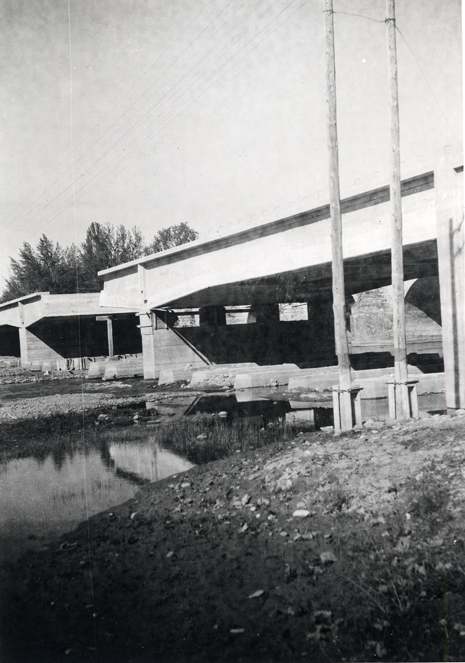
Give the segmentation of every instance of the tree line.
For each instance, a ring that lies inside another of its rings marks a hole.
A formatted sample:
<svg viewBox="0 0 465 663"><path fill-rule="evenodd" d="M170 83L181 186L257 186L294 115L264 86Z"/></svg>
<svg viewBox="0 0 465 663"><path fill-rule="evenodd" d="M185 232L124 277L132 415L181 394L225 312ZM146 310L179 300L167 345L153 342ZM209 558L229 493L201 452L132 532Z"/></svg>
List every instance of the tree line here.
<svg viewBox="0 0 465 663"><path fill-rule="evenodd" d="M149 244L145 244L141 231L135 226L129 230L123 225L116 226L106 223L93 222L88 227L84 241L78 246L63 247L42 235L35 249L26 241L20 250L18 259L10 258L10 278L6 279L6 285L0 297L0 304L35 292L49 292L53 294L65 294L81 292L97 292L102 289L103 281L97 275L98 271L198 239L198 233L185 222L160 230Z"/></svg>

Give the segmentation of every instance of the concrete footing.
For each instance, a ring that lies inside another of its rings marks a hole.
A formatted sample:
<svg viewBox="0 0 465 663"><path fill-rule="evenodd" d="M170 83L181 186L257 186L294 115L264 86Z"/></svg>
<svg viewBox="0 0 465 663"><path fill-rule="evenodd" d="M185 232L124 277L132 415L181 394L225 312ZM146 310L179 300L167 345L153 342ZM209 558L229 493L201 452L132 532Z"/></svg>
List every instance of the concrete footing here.
<svg viewBox="0 0 465 663"><path fill-rule="evenodd" d="M106 365L107 367L108 362L104 361L96 361L90 363L88 371L85 379L99 379L103 377L105 373Z"/></svg>
<svg viewBox="0 0 465 663"><path fill-rule="evenodd" d="M298 426L303 429L310 431L315 430L315 413L314 409L301 409L287 413L285 418L286 424L293 426Z"/></svg>
<svg viewBox="0 0 465 663"><path fill-rule="evenodd" d="M232 387L235 383L237 375L246 371L251 371L259 368L257 364L252 362L247 362L243 363L237 363L213 365L195 371L191 376L190 388L201 389L223 388L225 386Z"/></svg>
<svg viewBox="0 0 465 663"><path fill-rule="evenodd" d="M324 371L320 369L303 369L298 375L290 377L288 391L302 394L330 390L334 384L334 377L337 372L337 367L330 367ZM388 367L383 369L371 369L356 371L352 371L353 384L363 388L361 396L362 400L388 397L388 381L393 379L393 369ZM445 389L445 380L444 373L436 373L424 374L416 367L408 367L409 376L417 381L417 391L418 395L441 392Z"/></svg>
<svg viewBox="0 0 465 663"><path fill-rule="evenodd" d="M259 366L246 372L238 373L233 386L236 390L253 388L258 387L287 385L291 376L294 376L302 371L296 364L280 364L282 365L264 366Z"/></svg>
<svg viewBox="0 0 465 663"><path fill-rule="evenodd" d="M180 381L190 381L195 370L197 370L192 366L183 368L165 367L160 370L159 381L159 385L166 384L174 383Z"/></svg>
<svg viewBox="0 0 465 663"><path fill-rule="evenodd" d="M124 360L113 362L107 362L103 376L103 380L126 378L131 377L142 376L144 371L142 358L138 359L134 358L129 360Z"/></svg>

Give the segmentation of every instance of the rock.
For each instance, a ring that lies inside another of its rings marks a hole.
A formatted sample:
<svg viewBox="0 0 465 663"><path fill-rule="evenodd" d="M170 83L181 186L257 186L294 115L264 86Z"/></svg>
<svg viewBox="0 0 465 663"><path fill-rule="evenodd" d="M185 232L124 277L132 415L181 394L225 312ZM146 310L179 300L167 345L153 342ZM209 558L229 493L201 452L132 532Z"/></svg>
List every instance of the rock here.
<svg viewBox="0 0 465 663"><path fill-rule="evenodd" d="M277 480L277 482L276 487L278 491L282 491L285 492L289 490L293 487L293 483L288 477L284 476Z"/></svg>
<svg viewBox="0 0 465 663"><path fill-rule="evenodd" d="M330 551L325 551L320 554L320 558L321 562L325 565L328 565L337 562L337 559L335 555Z"/></svg>
<svg viewBox="0 0 465 663"><path fill-rule="evenodd" d="M366 421L365 421L363 425L364 428L369 429L376 430L374 429L379 429L383 428L385 424L384 423L383 421L374 421L370 419Z"/></svg>
<svg viewBox="0 0 465 663"><path fill-rule="evenodd" d="M311 512L305 509L298 509L293 513L293 517L298 518L305 518L309 516Z"/></svg>
<svg viewBox="0 0 465 663"><path fill-rule="evenodd" d="M387 652L382 643L381 642L377 642L376 647L376 655L380 658L384 657L387 653Z"/></svg>
<svg viewBox="0 0 465 663"><path fill-rule="evenodd" d="M241 500L241 504L244 506L248 504L251 498L250 499L250 495L247 494L243 496Z"/></svg>
<svg viewBox="0 0 465 663"><path fill-rule="evenodd" d="M245 629L241 628L232 628L234 629L230 629L230 633L233 634L239 634L244 633Z"/></svg>
<svg viewBox="0 0 465 663"><path fill-rule="evenodd" d="M258 598L264 594L264 590L260 589L251 594L248 598L251 599Z"/></svg>

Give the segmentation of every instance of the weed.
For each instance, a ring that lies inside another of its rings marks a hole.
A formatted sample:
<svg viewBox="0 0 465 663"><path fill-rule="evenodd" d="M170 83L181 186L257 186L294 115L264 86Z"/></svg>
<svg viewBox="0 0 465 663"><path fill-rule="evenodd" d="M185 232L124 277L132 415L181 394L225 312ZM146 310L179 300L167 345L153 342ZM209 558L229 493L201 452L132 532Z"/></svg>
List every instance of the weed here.
<svg viewBox="0 0 465 663"><path fill-rule="evenodd" d="M263 428L256 420L240 419L228 421L206 415L201 415L194 418L186 418L171 424L163 424L157 429L155 440L162 446L183 456L193 463L200 464L226 457L237 451L245 451L264 446L293 437L292 431L280 424L269 426Z"/></svg>

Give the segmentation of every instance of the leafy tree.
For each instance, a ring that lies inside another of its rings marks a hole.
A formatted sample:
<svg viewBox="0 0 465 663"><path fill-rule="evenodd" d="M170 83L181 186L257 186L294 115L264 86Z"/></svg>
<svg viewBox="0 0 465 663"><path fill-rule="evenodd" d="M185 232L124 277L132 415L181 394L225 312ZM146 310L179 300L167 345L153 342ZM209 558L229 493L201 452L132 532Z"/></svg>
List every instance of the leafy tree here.
<svg viewBox="0 0 465 663"><path fill-rule="evenodd" d="M198 239L199 234L186 223L184 221L178 225L174 225L160 230L154 237L151 243L144 249L144 254L147 255L175 247Z"/></svg>
<svg viewBox="0 0 465 663"><path fill-rule="evenodd" d="M70 293L76 291L76 278L77 254L75 245L64 249L58 243L54 245L46 236L42 235L35 250L26 241L20 251L18 260L10 258L10 270L12 275L6 282L6 287L1 296L2 303L37 291L48 291L54 294L61 293Z"/></svg>
<svg viewBox="0 0 465 663"><path fill-rule="evenodd" d="M116 226L94 222L88 227L84 241L78 249L74 244L67 248L54 243L43 234L35 250L25 241L19 252L18 261L10 257L10 268L11 276L6 282L6 287L1 294L0 303L39 291L47 291L53 294L81 292L99 292L102 287L102 281L96 274L101 270L197 239L198 233L184 223L163 229L155 235L151 244L145 248L141 231L135 226L129 230L122 225Z"/></svg>
<svg viewBox="0 0 465 663"><path fill-rule="evenodd" d="M134 226L132 230L127 230L122 224L116 228L108 223L104 224L92 222L87 231L85 241L81 244L80 255L80 274L79 290L83 292L90 292L101 291L102 281L97 275L98 271L139 258L143 253L143 238L139 229Z"/></svg>

